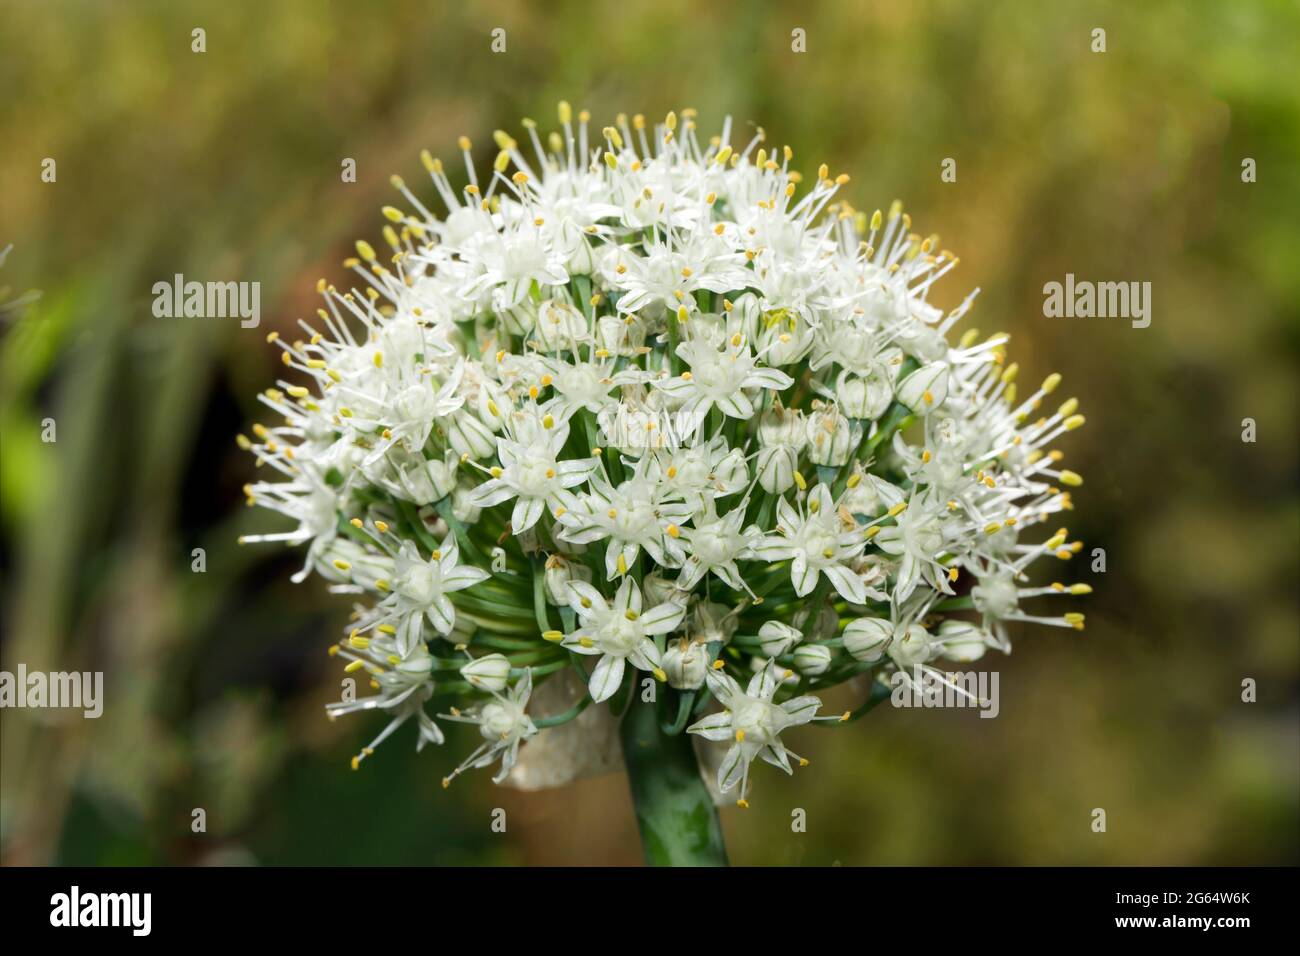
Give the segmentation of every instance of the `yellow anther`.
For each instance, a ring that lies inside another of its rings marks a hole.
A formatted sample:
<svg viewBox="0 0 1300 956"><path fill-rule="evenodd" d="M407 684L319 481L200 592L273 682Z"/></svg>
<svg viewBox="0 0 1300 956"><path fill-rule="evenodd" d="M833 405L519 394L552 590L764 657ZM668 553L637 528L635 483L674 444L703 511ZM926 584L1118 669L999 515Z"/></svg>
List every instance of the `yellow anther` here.
<svg viewBox="0 0 1300 956"><path fill-rule="evenodd" d="M1083 478L1075 472L1068 470L1062 470L1059 475L1060 481L1064 484L1075 487L1083 485Z"/></svg>
<svg viewBox="0 0 1300 956"><path fill-rule="evenodd" d="M1058 409L1058 414L1063 418L1067 418L1076 412L1079 404L1077 398L1072 397L1064 402Z"/></svg>
<svg viewBox="0 0 1300 956"><path fill-rule="evenodd" d="M807 486L806 478L797 470L794 473L794 479L799 490L806 490Z"/></svg>
<svg viewBox="0 0 1300 956"><path fill-rule="evenodd" d="M1071 595L1084 595L1091 594L1093 590L1090 585L1081 583L1072 585L1068 588Z"/></svg>
<svg viewBox="0 0 1300 956"><path fill-rule="evenodd" d="M346 572L350 570L351 564L345 560L341 559L335 559L332 563L334 567L341 571Z"/></svg>
<svg viewBox="0 0 1300 956"><path fill-rule="evenodd" d="M652 672L656 679L661 682L667 682L667 674L662 668L656 667Z"/></svg>
<svg viewBox="0 0 1300 956"><path fill-rule="evenodd" d="M1065 430L1074 430L1084 425L1086 421L1085 415L1071 415L1064 423Z"/></svg>
<svg viewBox="0 0 1300 956"><path fill-rule="evenodd" d="M906 510L908 506L906 502L901 502L889 508L887 515L892 518L896 517Z"/></svg>
<svg viewBox="0 0 1300 956"><path fill-rule="evenodd" d="M364 240L357 240L355 244L358 253L362 259L368 262L373 262L376 258L376 254L372 246Z"/></svg>
<svg viewBox="0 0 1300 956"><path fill-rule="evenodd" d="M669 524L665 529L667 534L671 537L675 539L680 536L680 528L675 524Z"/></svg>
<svg viewBox="0 0 1300 956"><path fill-rule="evenodd" d="M549 642L556 643L562 641L564 637L563 633L557 630L547 630L542 633L542 638Z"/></svg>
<svg viewBox="0 0 1300 956"><path fill-rule="evenodd" d="M733 151L731 145L721 147L714 161L720 165L725 164L727 160L731 157Z"/></svg>

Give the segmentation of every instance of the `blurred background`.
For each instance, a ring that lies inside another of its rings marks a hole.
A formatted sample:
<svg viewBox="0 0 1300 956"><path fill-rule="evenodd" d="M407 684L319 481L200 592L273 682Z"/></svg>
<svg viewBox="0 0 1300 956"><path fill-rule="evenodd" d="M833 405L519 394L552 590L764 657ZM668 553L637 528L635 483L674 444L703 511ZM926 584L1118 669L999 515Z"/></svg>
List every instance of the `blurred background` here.
<svg viewBox="0 0 1300 956"><path fill-rule="evenodd" d="M966 325L1007 332L1027 380L1060 370L1089 424L1059 444L1084 477L1070 531L1107 555L1104 575L1078 557L1067 578L1093 584L1086 632L1025 629L1001 669L1001 715L884 709L840 730L807 729L795 743L813 765L790 780L764 766L749 811L723 811L732 861L747 864L1250 864L1300 861L1300 670L1297 370L1300 347L1300 6L1294 3L701 3L665 0L586 4L283 1L262 4L0 0L0 248L13 243L0 284L43 294L23 315L0 318L0 573L3 668L105 671L105 712L98 721L27 709L0 712L0 861L10 864L512 864L637 863L641 858L625 782L618 774L532 795L498 789L480 772L443 791L438 780L473 743L453 732L446 748L415 754L411 727L353 774L347 759L379 729L378 719L324 720L340 676L325 656L348 610L317 581L289 583L300 558L277 548L235 547L239 533L268 529L274 517L242 507L253 462L234 445L279 366L263 337L315 309L315 279L340 280L354 238L377 239L392 172L417 182L421 147L449 157L463 132L490 164L492 130L531 115L549 130L562 97L604 123L616 114L697 107L706 132L728 114L793 147L807 173L822 161L853 176L847 198L866 211L903 198L917 225L963 258L937 298L950 307L975 285L984 289ZM262 327L244 330L235 319L154 319L151 286L180 272L193 279L260 281ZM1069 272L1082 279L1151 281L1153 323L1042 317L1042 286ZM808 810L808 833L791 833L791 808ZM494 807L508 810L507 834L488 827ZM493 28L507 29L507 52L489 52ZM342 158L357 160L357 182L340 181ZM943 159L957 160L957 183L940 182ZM1242 679L1258 682L1258 702L1241 702ZM791 53L793 28L807 31L807 53ZM190 571L194 547L206 548L207 572ZM192 810L206 810L207 833L191 833ZM205 29L207 53L191 53L193 28ZM57 183L41 182L44 158L57 160ZM41 442L43 418L56 419L57 442ZM1245 157L1256 160L1258 182L1241 182ZM1107 833L1091 832L1096 807L1107 810ZM1090 52L1096 27L1106 29L1106 53ZM1255 444L1240 439L1245 417L1258 423Z"/></svg>

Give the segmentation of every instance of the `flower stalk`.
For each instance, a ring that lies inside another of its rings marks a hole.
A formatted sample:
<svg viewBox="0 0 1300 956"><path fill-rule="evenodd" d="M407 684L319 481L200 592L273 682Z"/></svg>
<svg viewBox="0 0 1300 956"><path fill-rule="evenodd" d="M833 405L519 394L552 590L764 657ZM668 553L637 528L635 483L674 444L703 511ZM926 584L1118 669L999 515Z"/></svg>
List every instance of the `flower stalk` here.
<svg viewBox="0 0 1300 956"><path fill-rule="evenodd" d="M635 694L622 720L621 737L626 767L646 863L652 866L726 866L728 862L718 814L701 776L691 737L685 734L667 735L660 727L655 704L642 701L639 694Z"/></svg>

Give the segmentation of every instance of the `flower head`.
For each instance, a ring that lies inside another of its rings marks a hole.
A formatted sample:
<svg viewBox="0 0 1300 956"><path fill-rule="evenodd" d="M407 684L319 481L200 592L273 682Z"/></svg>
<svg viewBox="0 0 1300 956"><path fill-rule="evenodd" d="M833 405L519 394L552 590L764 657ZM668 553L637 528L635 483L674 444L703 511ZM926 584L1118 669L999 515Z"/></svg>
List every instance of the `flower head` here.
<svg viewBox="0 0 1300 956"><path fill-rule="evenodd" d="M285 522L244 540L303 547L301 580L314 571L353 602L353 622L335 654L376 693L331 704L330 715L382 710L390 721L356 762L408 720L418 725L417 746L443 740L424 704L451 697L444 719L476 724L483 741L451 775L500 761L501 781L526 740L609 700L617 710L630 696L629 668L654 675L677 718L662 725L726 745L718 784L746 801L753 759L792 769L784 734L816 718L819 691L863 675L943 676L935 664L1008 649L1012 621L1082 629L1082 613L1043 614L1039 601L1086 594L1088 584L1033 579L1041 563L1066 562L1084 546L1059 524L1083 478L1063 465L1057 442L1085 422L1075 399L1054 400L1059 374L1024 389L1004 335L959 331L974 294L946 313L928 300L934 284L957 268L957 258L918 233L898 202L867 215L845 201L846 175L799 162L760 129L741 139L729 119L706 137L693 110L653 119L622 116L599 131L565 102L552 132L529 119L520 138L498 129L490 172L477 167L475 145L462 137L455 164L423 152L424 187L393 177L401 206L385 206L384 249L359 241L342 280L318 282L321 308L292 335L269 335L285 371L259 398L273 419L238 439L262 469L246 498ZM559 673L580 674L586 694L566 711L533 717L532 688Z"/></svg>

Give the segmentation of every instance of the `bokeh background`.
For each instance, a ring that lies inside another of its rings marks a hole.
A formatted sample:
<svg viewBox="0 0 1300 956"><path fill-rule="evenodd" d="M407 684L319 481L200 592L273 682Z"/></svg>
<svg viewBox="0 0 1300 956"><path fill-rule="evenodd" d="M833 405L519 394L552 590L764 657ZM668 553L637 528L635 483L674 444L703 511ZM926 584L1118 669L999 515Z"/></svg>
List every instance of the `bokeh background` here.
<svg viewBox="0 0 1300 956"><path fill-rule="evenodd" d="M809 171L822 161L853 175L849 198L868 210L902 197L922 232L936 231L963 262L938 295L942 305L983 287L969 324L1013 333L1012 353L1030 379L1059 369L1089 422L1060 445L1086 480L1070 530L1108 555L1104 575L1077 559L1070 576L1094 585L1085 633L1026 630L1001 666L1001 716L881 709L847 729L807 729L797 744L814 765L793 778L762 772L751 811L723 812L733 861L756 864L1250 864L1300 861L1300 676L1297 355L1300 350L1300 7L1294 3L710 2L537 3L331 2L222 3L0 0L0 246L15 244L0 282L43 297L0 330L0 563L4 668L105 670L107 707L97 722L17 709L0 713L0 861L13 864L370 863L636 863L640 857L625 781L614 775L535 795L499 790L478 773L445 792L437 783L470 739L416 756L410 729L353 774L347 758L378 729L371 720L325 721L340 676L324 656L347 610L317 582L291 586L294 556L233 543L271 519L243 508L240 487L253 470L233 442L278 366L263 336L313 309L316 278L339 279L354 238L376 239L392 172L417 180L419 148L450 156L462 131L492 160L491 131L532 115L549 129L561 97L602 117L696 106L705 129L728 113L791 145ZM151 316L151 286L174 275L261 282L263 325ZM1042 317L1042 285L1065 276L1153 283L1153 324ZM791 808L808 810L808 833L791 833ZM357 159L358 182L340 182L341 158ZM489 52L492 28L507 29L507 53ZM488 828L493 807L508 810L507 834ZM208 833L190 833L194 807L207 810ZM958 182L940 182L943 158L957 159ZM193 547L206 548L207 573L190 572ZM57 183L40 182L43 158L57 159ZM807 53L791 53L792 28L807 30ZM44 417L56 418L57 443L39 441ZM1258 183L1241 182L1242 158L1257 161ZM190 52L193 28L207 30L207 53ZM1241 702L1242 679L1258 681L1258 702ZM1107 52L1089 51L1095 27L1107 30ZM1108 832L1090 830L1095 807L1107 810ZM1258 441L1240 440L1245 417L1257 421Z"/></svg>

